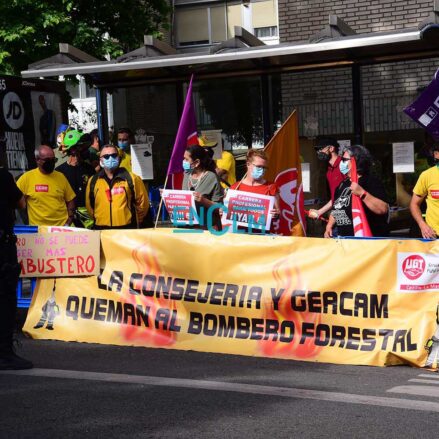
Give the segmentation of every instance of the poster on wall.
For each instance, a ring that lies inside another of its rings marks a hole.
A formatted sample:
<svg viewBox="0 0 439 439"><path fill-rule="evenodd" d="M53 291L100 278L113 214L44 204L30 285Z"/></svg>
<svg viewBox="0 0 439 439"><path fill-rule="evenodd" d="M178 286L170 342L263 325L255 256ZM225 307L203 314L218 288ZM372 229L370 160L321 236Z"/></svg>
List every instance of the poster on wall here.
<svg viewBox="0 0 439 439"><path fill-rule="evenodd" d="M414 173L414 142L400 142L392 144L393 166L393 173Z"/></svg>
<svg viewBox="0 0 439 439"><path fill-rule="evenodd" d="M43 80L25 80L21 78L9 76L0 76L0 164L6 167L16 177L35 166L34 149L41 144L46 144L52 147L56 147L56 127L62 123L67 123L67 109L65 95L65 87L64 82Z"/></svg>
<svg viewBox="0 0 439 439"><path fill-rule="evenodd" d="M132 169L133 173L141 177L142 180L151 180L154 178L153 171L153 164L152 143L143 143L141 144L135 144L131 145Z"/></svg>

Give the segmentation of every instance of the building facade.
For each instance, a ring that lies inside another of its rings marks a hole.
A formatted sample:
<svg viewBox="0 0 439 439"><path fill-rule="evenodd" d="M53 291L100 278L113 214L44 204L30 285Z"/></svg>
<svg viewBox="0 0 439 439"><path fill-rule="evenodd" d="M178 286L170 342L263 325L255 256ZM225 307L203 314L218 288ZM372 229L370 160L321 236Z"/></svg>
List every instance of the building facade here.
<svg viewBox="0 0 439 439"><path fill-rule="evenodd" d="M438 59L428 56L397 61L388 53L383 56L357 64L355 76L350 63L328 63L328 67L308 65L305 54L302 67L264 70L264 60L253 59L254 70L249 75L236 72L216 74L215 70L200 67L195 77L194 94L199 130L222 129L228 144L237 147L263 146L267 133L272 134L293 109L297 110L299 117L302 157L311 165L311 174L321 175L311 185L310 197L322 196L324 181L312 147L316 135L328 135L347 142L360 142L368 146L377 160L376 172L384 179L392 204L406 204L412 184L418 174L398 176L392 171L392 144L398 142L414 142L415 153L420 153L425 145L425 132L411 121L402 111L430 81L438 66ZM273 44L280 49L293 44L304 45L325 40L324 30L328 28L328 16L336 16L341 22L341 37L345 31L358 37L417 29L421 22L435 10L439 12L439 2L431 0L383 0L359 1L349 0L291 1L283 0L235 1L175 0L171 22L171 30L166 39L182 57L203 54L211 58L218 54L238 53L240 48ZM160 84L159 78L149 84L112 87L115 129L121 126L129 126L135 131L139 129L155 136L155 147L160 150L155 166L158 184L163 180L163 169L172 146L187 85L191 64L189 60L182 69L175 73L176 81Z"/></svg>

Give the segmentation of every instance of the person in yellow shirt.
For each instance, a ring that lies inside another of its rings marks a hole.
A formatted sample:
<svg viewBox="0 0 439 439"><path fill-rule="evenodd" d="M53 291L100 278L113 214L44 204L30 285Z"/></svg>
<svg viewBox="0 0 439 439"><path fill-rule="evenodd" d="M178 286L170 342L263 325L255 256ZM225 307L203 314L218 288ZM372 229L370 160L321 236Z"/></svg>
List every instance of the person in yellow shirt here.
<svg viewBox="0 0 439 439"><path fill-rule="evenodd" d="M227 151L223 150L221 158L216 160L217 173L223 181L224 179L222 176L226 177L225 181L227 182L226 186L230 186L236 182L235 160L233 154Z"/></svg>
<svg viewBox="0 0 439 439"><path fill-rule="evenodd" d="M56 161L53 149L46 145L42 145L35 150L35 155L37 168L26 172L18 179L17 185L25 197L27 207L27 211L30 225L66 226L70 226L73 220L75 205L74 199L76 195L65 176L61 173L54 170Z"/></svg>
<svg viewBox="0 0 439 439"><path fill-rule="evenodd" d="M410 210L413 217L417 223L421 231L423 238L428 239L436 239L439 235L439 142L434 144L432 148L435 165L427 170L422 172L413 190L413 194L410 204ZM426 219L422 218L421 205L425 197L427 202Z"/></svg>
<svg viewBox="0 0 439 439"><path fill-rule="evenodd" d="M93 176L88 181L86 192L86 206L88 211L95 221L94 229L99 230L120 228L118 229L139 228L147 215L149 207L149 199L144 185L140 177L128 171L124 168L120 167L120 157L117 146L107 145L101 149L100 159L101 171Z"/></svg>
<svg viewBox="0 0 439 439"><path fill-rule="evenodd" d="M215 160L216 168L216 173L220 180L221 186L225 189L229 187L236 182L235 160L233 154L229 152L224 150L224 141L222 144L222 155L220 159ZM218 143L214 141L210 141L204 136L200 136L198 140L199 145L205 148L208 152L211 158L213 159L214 153L213 148L217 146Z"/></svg>
<svg viewBox="0 0 439 439"><path fill-rule="evenodd" d="M130 148L132 143L134 143L134 137L132 131L128 128L122 128L118 130L117 139L118 146L120 158L121 158L120 167L125 168L128 172L132 172L132 167L131 152Z"/></svg>

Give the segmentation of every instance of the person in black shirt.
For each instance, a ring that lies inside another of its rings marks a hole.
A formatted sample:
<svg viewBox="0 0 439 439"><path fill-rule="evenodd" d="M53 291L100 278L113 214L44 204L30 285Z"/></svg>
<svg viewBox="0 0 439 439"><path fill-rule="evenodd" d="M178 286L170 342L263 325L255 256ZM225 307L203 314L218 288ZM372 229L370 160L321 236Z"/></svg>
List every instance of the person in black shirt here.
<svg viewBox="0 0 439 439"><path fill-rule="evenodd" d="M14 212L15 208L25 208L25 200L23 195L16 185L12 176L9 172L0 167L0 186L2 189L0 192L0 234L0 370L9 370L28 369L34 367L31 362L16 355L13 349L13 334L15 322L17 300L16 297L16 291L20 270L20 266L17 260L16 238L13 232L13 228L15 219Z"/></svg>
<svg viewBox="0 0 439 439"><path fill-rule="evenodd" d="M78 131L74 130L68 132L63 140L63 150L68 156L68 160L56 169L63 174L64 174L76 195L75 203L76 205L76 210L73 222L76 227L84 227L91 228L93 221L89 216L85 206L85 192L87 184L89 178L95 174L95 170L90 164L85 161L91 141L91 137Z"/></svg>
<svg viewBox="0 0 439 439"><path fill-rule="evenodd" d="M372 163L372 158L369 152L364 146L358 145L354 145L344 150L340 164L340 171L349 177L349 178L341 182L335 192L334 197L333 209L331 212L324 236L328 238L333 236L333 227L337 227L338 236L354 236L354 229L352 217L352 196L358 196L362 201L367 220L373 236L382 237L389 236L388 219L389 207L386 194L383 186L380 180L370 174L370 167ZM351 157L354 157L357 165L358 183L351 182L350 178L351 164Z"/></svg>

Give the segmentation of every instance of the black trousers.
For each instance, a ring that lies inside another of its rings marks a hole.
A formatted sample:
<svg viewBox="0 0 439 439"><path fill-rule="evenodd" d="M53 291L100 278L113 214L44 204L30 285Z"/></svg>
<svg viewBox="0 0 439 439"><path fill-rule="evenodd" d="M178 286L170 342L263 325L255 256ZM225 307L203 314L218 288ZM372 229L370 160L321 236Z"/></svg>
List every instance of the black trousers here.
<svg viewBox="0 0 439 439"><path fill-rule="evenodd" d="M0 354L5 353L10 353L12 350L12 342L15 323L17 304L16 290L20 271L20 266L17 261L17 252L15 240L11 239L0 241Z"/></svg>

